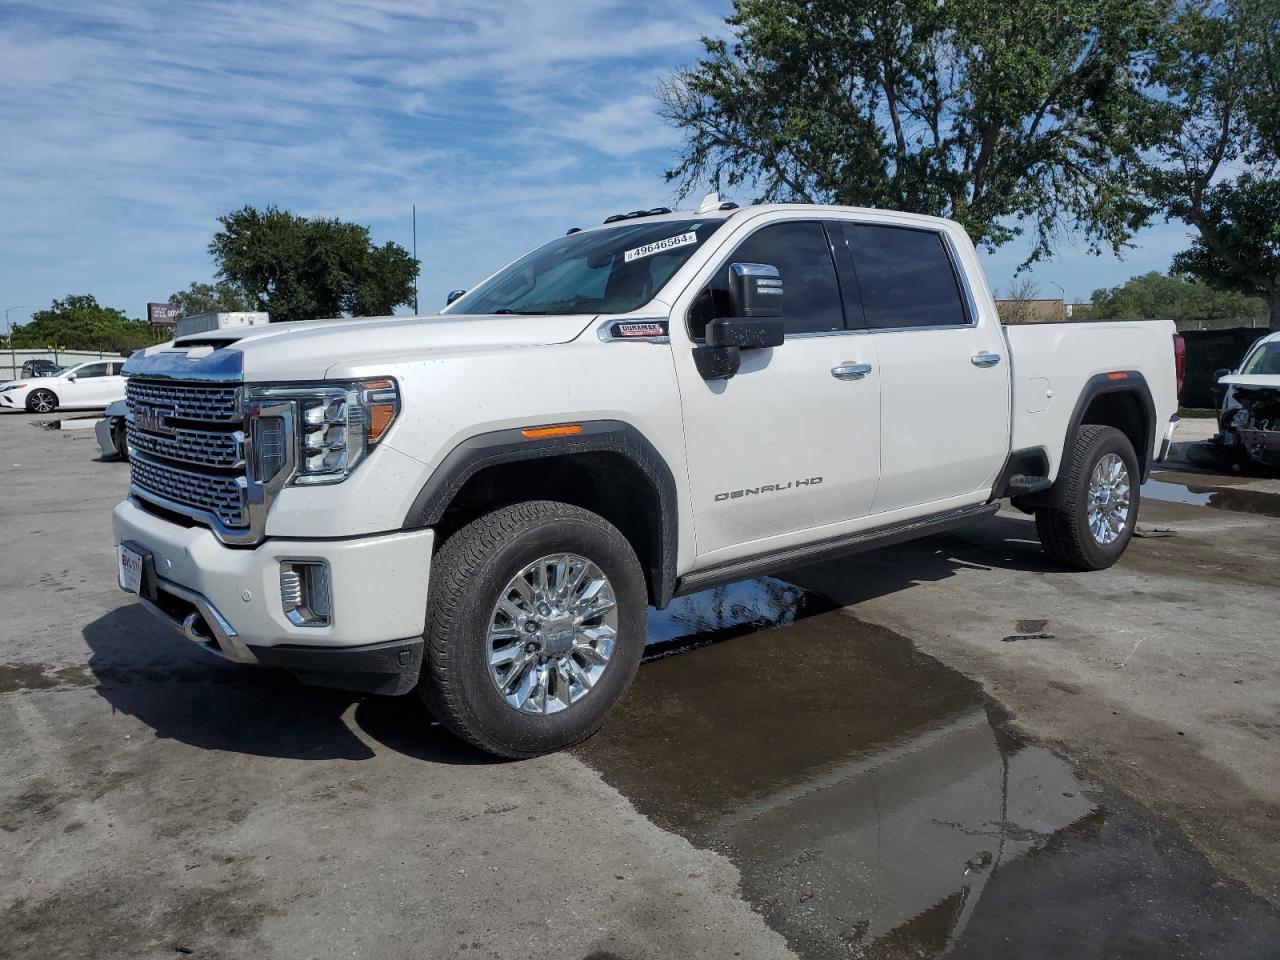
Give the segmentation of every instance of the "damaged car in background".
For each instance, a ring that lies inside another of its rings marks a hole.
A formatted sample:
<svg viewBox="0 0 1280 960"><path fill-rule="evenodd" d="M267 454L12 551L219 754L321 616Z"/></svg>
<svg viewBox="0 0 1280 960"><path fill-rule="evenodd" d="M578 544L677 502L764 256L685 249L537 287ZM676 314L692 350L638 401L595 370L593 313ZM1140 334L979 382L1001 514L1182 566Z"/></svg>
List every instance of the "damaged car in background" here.
<svg viewBox="0 0 1280 960"><path fill-rule="evenodd" d="M1259 340L1249 351L1237 371L1221 370L1215 374L1215 381L1225 388L1219 418L1219 435L1214 439L1220 451L1235 464L1261 466L1280 470L1280 332Z"/></svg>

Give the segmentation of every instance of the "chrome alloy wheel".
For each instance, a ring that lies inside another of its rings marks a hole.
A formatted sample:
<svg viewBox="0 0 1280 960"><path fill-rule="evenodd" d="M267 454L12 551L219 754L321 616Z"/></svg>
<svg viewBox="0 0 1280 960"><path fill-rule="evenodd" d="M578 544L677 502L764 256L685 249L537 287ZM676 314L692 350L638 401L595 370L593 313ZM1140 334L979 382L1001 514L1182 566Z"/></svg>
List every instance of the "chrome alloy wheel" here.
<svg viewBox="0 0 1280 960"><path fill-rule="evenodd" d="M32 407L35 412L44 413L50 412L55 408L55 404L51 394L47 391L43 390L39 390L32 396Z"/></svg>
<svg viewBox="0 0 1280 960"><path fill-rule="evenodd" d="M1104 546L1112 544L1120 537L1129 516L1131 501L1131 490L1129 473L1123 459L1115 453L1108 453L1099 460L1092 473L1089 484L1087 517L1090 530L1095 541Z"/></svg>
<svg viewBox="0 0 1280 960"><path fill-rule="evenodd" d="M504 588L493 610L488 631L488 658L490 677L508 704L523 713L556 714L582 699L601 678L614 651L618 620L617 600L607 578L596 564L576 554L561 553L542 557L525 567Z"/></svg>

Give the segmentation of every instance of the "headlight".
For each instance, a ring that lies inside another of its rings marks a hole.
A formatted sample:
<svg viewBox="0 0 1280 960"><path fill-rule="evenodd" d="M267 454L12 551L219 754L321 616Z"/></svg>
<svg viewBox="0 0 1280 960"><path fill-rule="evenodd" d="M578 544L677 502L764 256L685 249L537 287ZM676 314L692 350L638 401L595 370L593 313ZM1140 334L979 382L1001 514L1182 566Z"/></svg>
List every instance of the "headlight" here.
<svg viewBox="0 0 1280 960"><path fill-rule="evenodd" d="M27 387L29 385L24 382L14 382L6 385L0 388L0 393Z"/></svg>
<svg viewBox="0 0 1280 960"><path fill-rule="evenodd" d="M249 402L270 403L290 401L294 404L296 468L291 482L298 484L325 484L343 481L389 430L399 411L398 387L393 379L377 379L363 381L326 383L312 386L276 386L250 389L246 395ZM254 442L255 476L264 481L275 475L285 463L283 419L256 417Z"/></svg>

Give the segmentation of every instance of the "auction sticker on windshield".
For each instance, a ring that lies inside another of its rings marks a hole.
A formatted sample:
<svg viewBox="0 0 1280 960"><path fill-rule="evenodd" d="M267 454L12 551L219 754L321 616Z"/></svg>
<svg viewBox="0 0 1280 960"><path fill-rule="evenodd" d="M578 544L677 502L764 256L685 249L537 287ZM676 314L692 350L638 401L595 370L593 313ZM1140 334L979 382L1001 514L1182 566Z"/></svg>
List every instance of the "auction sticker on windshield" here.
<svg viewBox="0 0 1280 960"><path fill-rule="evenodd" d="M696 233L690 232L678 236L667 238L625 251L624 256L624 262L630 262L637 259L649 256L674 248L697 243L698 239Z"/></svg>

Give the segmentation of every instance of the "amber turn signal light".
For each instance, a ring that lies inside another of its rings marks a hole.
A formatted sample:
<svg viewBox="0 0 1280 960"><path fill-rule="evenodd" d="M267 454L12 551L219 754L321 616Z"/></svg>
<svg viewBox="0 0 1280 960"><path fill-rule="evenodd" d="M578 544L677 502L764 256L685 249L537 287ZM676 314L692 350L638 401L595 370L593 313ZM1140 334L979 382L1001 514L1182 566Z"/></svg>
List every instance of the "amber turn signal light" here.
<svg viewBox="0 0 1280 960"><path fill-rule="evenodd" d="M522 434L525 439L540 439L578 435L582 433L583 427L579 424L523 429Z"/></svg>
<svg viewBox="0 0 1280 960"><path fill-rule="evenodd" d="M365 381L361 384L365 388L368 417L368 439L371 443L379 440L393 422L398 412L398 394L395 382L388 379Z"/></svg>

